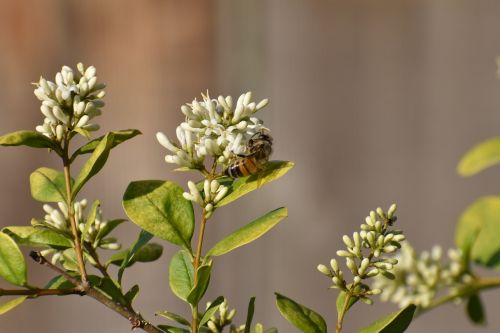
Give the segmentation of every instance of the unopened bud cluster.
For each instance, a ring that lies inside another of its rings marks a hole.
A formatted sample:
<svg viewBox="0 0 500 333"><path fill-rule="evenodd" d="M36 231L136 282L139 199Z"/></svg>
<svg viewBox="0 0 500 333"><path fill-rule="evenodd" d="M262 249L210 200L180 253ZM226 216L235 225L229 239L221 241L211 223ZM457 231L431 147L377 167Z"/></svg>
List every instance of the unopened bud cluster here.
<svg viewBox="0 0 500 333"><path fill-rule="evenodd" d="M194 100L180 108L186 119L176 128L177 142L171 140L164 134L158 131L157 136L159 143L172 153L165 156L166 162L193 169L204 170L206 157L211 157L218 164L226 167L235 156L246 153L248 139L254 134L265 128L261 120L253 115L268 104L267 98L257 103L251 101L252 94L248 92L239 97L235 105L231 96L224 97L220 96L215 100L206 95L202 95L202 101Z"/></svg>
<svg viewBox="0 0 500 333"><path fill-rule="evenodd" d="M202 190L199 190L195 183L191 181L188 182L188 187L190 192L184 192L183 197L188 200L192 201L200 205L204 209L206 218L209 218L212 214L215 208L215 206L228 192L229 187L219 184L218 180L211 180L206 179L203 183L203 187Z"/></svg>
<svg viewBox="0 0 500 333"><path fill-rule="evenodd" d="M411 303L419 306L423 308L428 307L437 296L442 293L452 295L471 282L472 278L468 272L460 249L448 249L446 258L443 254L443 249L439 246L434 246L431 251L424 251L418 256L409 244L404 244L401 252L396 258L402 263L397 266L393 272L395 279L391 280L383 277L379 277L374 281L373 286L377 288L381 288L383 291L380 297L384 301L390 301L403 307Z"/></svg>
<svg viewBox="0 0 500 333"><path fill-rule="evenodd" d="M51 229L55 229L59 232L69 235L71 235L68 205L64 202L57 202L57 209L48 204L43 204L43 209L46 213L42 221L34 220L33 224ZM94 248L100 248L112 250L117 250L121 247L115 238L111 237L105 238L105 227L108 222L102 218L102 211L99 207L95 219L92 223L84 236L83 240L89 243ZM81 235L85 228L86 220L84 213L87 206L87 200L85 199L73 203L73 212L76 224L78 228ZM52 262L56 263L62 259L62 252L55 249L47 249L42 255L52 254Z"/></svg>
<svg viewBox="0 0 500 333"><path fill-rule="evenodd" d="M231 324L236 312L235 308L230 310L226 299L220 305L217 312L213 315L207 323L208 328L210 332L215 333L219 333L223 331L225 327L230 325L230 333L239 333L244 331L244 325L238 328ZM211 304L212 303L207 303L207 309Z"/></svg>
<svg viewBox="0 0 500 333"><path fill-rule="evenodd" d="M401 231L392 230L390 229L397 218L395 215L397 205L393 204L386 213L379 207L376 211L372 211L366 218L365 223L361 224L359 232L354 232L352 236L344 235L342 239L347 249L336 251L337 256L345 258L345 263L353 278L352 283L347 283L344 272L339 268L339 263L337 259L331 259L329 267L322 264L318 265L317 269L323 274L330 278L332 282L332 288L337 288L350 293L355 296L359 297L366 302L370 302L367 296L379 294L382 292L380 288L369 289L362 281L366 279L381 275L392 277L391 271L398 262L396 259L388 257L387 255L395 252L401 247L401 243L405 238Z"/></svg>
<svg viewBox="0 0 500 333"><path fill-rule="evenodd" d="M96 68L92 66L86 68L82 63L78 63L76 71L67 66L63 66L60 72L56 74L54 83L41 77L39 82L35 83L36 88L33 92L39 100L42 101L41 112L45 116L43 124L36 127L37 131L57 142L61 142L66 137L69 132L75 130L82 134L87 136L89 131L95 131L99 129L99 125L90 123L90 120L101 114L101 109L104 105L102 99L105 95L105 85L97 82L96 72Z"/></svg>

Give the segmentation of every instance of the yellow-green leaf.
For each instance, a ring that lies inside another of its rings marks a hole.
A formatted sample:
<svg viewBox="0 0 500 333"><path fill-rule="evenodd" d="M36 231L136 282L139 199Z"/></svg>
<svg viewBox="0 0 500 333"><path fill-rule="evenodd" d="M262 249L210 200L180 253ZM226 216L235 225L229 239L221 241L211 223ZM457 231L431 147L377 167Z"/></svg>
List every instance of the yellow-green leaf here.
<svg viewBox="0 0 500 333"><path fill-rule="evenodd" d="M282 161L270 161L265 166L264 170L254 175L239 178L229 183L229 190L227 195L222 200L218 202L216 206L219 207L226 205L244 195L259 188L264 185L277 179L283 176L294 167L294 162Z"/></svg>
<svg viewBox="0 0 500 333"><path fill-rule="evenodd" d="M303 332L306 333L327 333L327 326L325 320L318 314L314 311L298 303L287 297L277 293L276 293L276 303L279 310L283 317L292 324Z"/></svg>
<svg viewBox="0 0 500 333"><path fill-rule="evenodd" d="M193 287L194 281L194 271L192 263L192 259L188 252L184 250L179 250L172 258L169 267L169 282L172 292L178 297L182 300L187 301L187 298L191 291Z"/></svg>
<svg viewBox="0 0 500 333"><path fill-rule="evenodd" d="M9 311L13 309L24 302L27 298L27 296L23 296L11 300L7 302L0 305L0 315L2 315Z"/></svg>
<svg viewBox="0 0 500 333"><path fill-rule="evenodd" d="M70 236L66 237L61 234L51 230L47 229L36 228L31 226L10 226L2 229L2 231L10 236L16 243L20 245L37 246L49 246L67 248L72 247L72 242Z"/></svg>
<svg viewBox="0 0 500 333"><path fill-rule="evenodd" d="M358 333L401 333L405 331L408 327L412 321L416 306L411 304L400 310L396 311L381 319L358 331Z"/></svg>
<svg viewBox="0 0 500 333"><path fill-rule="evenodd" d="M170 181L152 180L138 181L130 183L125 192L123 200L123 205L126 213L130 219L132 221L143 229L160 238L181 246L187 249L191 249L190 243L194 228L194 215L191 201L186 200L182 195L183 189L178 185Z"/></svg>
<svg viewBox="0 0 500 333"><path fill-rule="evenodd" d="M224 254L253 241L260 237L268 231L288 215L287 208L279 208L270 212L248 224L227 236L207 252L207 256L218 256Z"/></svg>
<svg viewBox="0 0 500 333"><path fill-rule="evenodd" d="M30 184L31 194L34 199L41 202L66 202L66 183L64 174L56 170L49 168L43 167L34 171L30 176Z"/></svg>
<svg viewBox="0 0 500 333"><path fill-rule="evenodd" d="M489 167L500 163L500 137L489 139L478 144L472 148L463 156L458 165L457 169L458 173L462 176L471 176Z"/></svg>
<svg viewBox="0 0 500 333"><path fill-rule="evenodd" d="M22 253L17 245L11 237L4 233L0 233L0 276L9 282L15 285L22 286L26 285L27 279L27 269L25 261Z"/></svg>
<svg viewBox="0 0 500 333"><path fill-rule="evenodd" d="M55 150L59 150L57 146L52 140L38 132L32 131L22 130L6 134L0 137L0 145L5 146L18 146L22 145L31 147L36 148L47 148Z"/></svg>

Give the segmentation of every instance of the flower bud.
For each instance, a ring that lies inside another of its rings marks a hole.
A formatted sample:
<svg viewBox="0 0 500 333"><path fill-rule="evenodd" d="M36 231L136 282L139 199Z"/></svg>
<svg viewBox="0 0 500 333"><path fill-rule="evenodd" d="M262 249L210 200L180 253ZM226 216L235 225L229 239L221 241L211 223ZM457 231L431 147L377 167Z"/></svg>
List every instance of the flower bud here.
<svg viewBox="0 0 500 333"><path fill-rule="evenodd" d="M321 273L327 276L332 276L332 272L327 268L328 267L322 264L320 264L317 266L317 270Z"/></svg>

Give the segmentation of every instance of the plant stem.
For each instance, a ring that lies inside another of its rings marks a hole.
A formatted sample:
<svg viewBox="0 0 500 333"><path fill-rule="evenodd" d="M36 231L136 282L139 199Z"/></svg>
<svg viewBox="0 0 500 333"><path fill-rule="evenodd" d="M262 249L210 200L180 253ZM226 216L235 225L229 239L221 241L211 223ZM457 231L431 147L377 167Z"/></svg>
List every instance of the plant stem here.
<svg viewBox="0 0 500 333"><path fill-rule="evenodd" d="M76 223L75 219L72 195L71 183L70 162L68 154L69 146L69 140L65 138L64 146L63 150L64 150L63 158L64 172L66 187L66 196L68 212L68 216L70 223L74 241L76 255L78 263L83 288L88 288L89 286L85 265L83 257L83 253Z"/></svg>
<svg viewBox="0 0 500 333"><path fill-rule="evenodd" d="M197 248L193 263L194 275L194 285L196 286L198 279L198 270L200 263L202 252L203 242L205 230L206 223L207 221L205 213L205 208L202 212L202 217L199 234ZM192 316L191 333L198 333L198 304L193 306L192 312Z"/></svg>
<svg viewBox="0 0 500 333"><path fill-rule="evenodd" d="M496 287L500 287L500 278L479 278L474 280L459 291L459 292L447 295L440 298L433 302L428 306L424 308L420 308L417 315L421 315L437 307L450 302L460 297L465 297L470 296L480 291Z"/></svg>
<svg viewBox="0 0 500 333"><path fill-rule="evenodd" d="M350 300L352 296L350 293L346 293L346 297L341 311L338 315L338 322L336 326L335 333L339 333L342 329L343 323L344 318L348 308Z"/></svg>
<svg viewBox="0 0 500 333"><path fill-rule="evenodd" d="M42 289L38 288L26 289L15 289L11 290L7 289L0 289L0 296L6 296L23 295L33 297L45 296L60 295L82 294L82 291L76 288L62 289Z"/></svg>
<svg viewBox="0 0 500 333"><path fill-rule="evenodd" d="M164 333L164 332L144 319L140 314L132 310L128 307L114 301L110 299L97 290L90 286L84 287L83 282L76 278L70 275L65 271L54 265L48 261L38 252L33 251L29 254L36 262L49 268L62 275L70 282L76 286L76 291L81 294L91 297L128 320L132 325L132 329L139 328L149 333Z"/></svg>

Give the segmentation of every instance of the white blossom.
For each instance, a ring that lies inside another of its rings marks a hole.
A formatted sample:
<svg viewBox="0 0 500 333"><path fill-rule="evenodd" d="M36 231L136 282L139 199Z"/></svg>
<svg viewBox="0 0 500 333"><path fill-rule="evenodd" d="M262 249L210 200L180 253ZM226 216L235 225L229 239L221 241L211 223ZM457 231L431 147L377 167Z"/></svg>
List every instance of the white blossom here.
<svg viewBox="0 0 500 333"><path fill-rule="evenodd" d="M91 66L87 68L79 62L76 73L69 66L63 66L60 72L56 73L55 82L48 81L42 77L35 84L36 88L34 91L35 96L42 102L41 109L42 114L45 116L43 124L36 126L36 130L46 136L60 143L67 134L71 131L79 128L86 131L94 131L100 129L97 124L89 123L90 120L101 114L100 108L105 105L102 99L105 94L104 90L105 85L97 82L96 71L95 67Z"/></svg>

